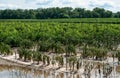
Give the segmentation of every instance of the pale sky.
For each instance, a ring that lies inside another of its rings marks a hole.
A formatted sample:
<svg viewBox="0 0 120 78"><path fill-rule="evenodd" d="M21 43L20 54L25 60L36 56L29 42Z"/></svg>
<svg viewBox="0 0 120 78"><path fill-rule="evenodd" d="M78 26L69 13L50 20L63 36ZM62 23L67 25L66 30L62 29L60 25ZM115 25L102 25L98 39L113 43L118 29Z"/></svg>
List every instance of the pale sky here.
<svg viewBox="0 0 120 78"><path fill-rule="evenodd" d="M33 9L42 8L57 7L71 7L75 8L77 7L89 9L91 10L92 9L95 7L98 7L113 11L113 12L120 11L120 0L0 0L0 9L19 9L17 8L22 9Z"/></svg>

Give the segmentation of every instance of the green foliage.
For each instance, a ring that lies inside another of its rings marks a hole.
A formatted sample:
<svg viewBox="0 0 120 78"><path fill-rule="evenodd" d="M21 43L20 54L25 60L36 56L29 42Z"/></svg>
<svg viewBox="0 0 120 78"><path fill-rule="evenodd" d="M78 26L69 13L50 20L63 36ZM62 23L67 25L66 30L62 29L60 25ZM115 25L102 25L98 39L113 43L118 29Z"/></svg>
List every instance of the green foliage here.
<svg viewBox="0 0 120 78"><path fill-rule="evenodd" d="M120 51L117 51L116 56L118 59L119 62L120 60Z"/></svg>
<svg viewBox="0 0 120 78"><path fill-rule="evenodd" d="M120 12L114 13L112 11L106 10L102 8L97 8L99 7L94 8L92 11L84 9L85 8L76 8L74 9L70 7L64 7L62 8L57 7L53 8L48 8L32 9L28 9L30 10L24 9L26 10L22 9L18 9L14 10L10 9L0 10L0 19L42 19L57 18L109 18L113 17L120 18Z"/></svg>
<svg viewBox="0 0 120 78"><path fill-rule="evenodd" d="M66 50L67 55L72 55L72 54L76 55L75 46L74 46L71 44L67 45L65 48L65 52Z"/></svg>
<svg viewBox="0 0 120 78"><path fill-rule="evenodd" d="M10 46L6 44L2 43L0 43L0 53L6 55L12 54L12 52L10 50Z"/></svg>
<svg viewBox="0 0 120 78"><path fill-rule="evenodd" d="M33 56L32 57L33 61L37 61L39 65L39 61L40 61L44 60L42 58L42 54L41 53L37 51L33 51L32 54Z"/></svg>
<svg viewBox="0 0 120 78"><path fill-rule="evenodd" d="M24 49L22 48L18 48L18 50L19 58L22 59L24 55Z"/></svg>
<svg viewBox="0 0 120 78"><path fill-rule="evenodd" d="M70 67L70 71L72 66L74 71L74 67L77 62L77 57L76 56L73 56L69 57L68 62Z"/></svg>
<svg viewBox="0 0 120 78"><path fill-rule="evenodd" d="M32 55L33 55L31 51L22 47L18 48L18 50L19 58L22 59L24 58L24 61L31 60L32 59Z"/></svg>
<svg viewBox="0 0 120 78"><path fill-rule="evenodd" d="M55 60L58 61L59 65L63 66L64 64L63 57L61 56L57 56L56 55Z"/></svg>
<svg viewBox="0 0 120 78"><path fill-rule="evenodd" d="M22 39L20 46L24 48L28 48L28 49L32 47L33 43L29 40L25 39L23 41Z"/></svg>
<svg viewBox="0 0 120 78"><path fill-rule="evenodd" d="M92 57L96 57L96 59L106 58L105 57L105 56L107 52L105 49L114 51L117 50L118 46L120 43L120 28L119 24L117 24L107 23L106 21L110 20L109 22L113 20L113 19L98 19L99 21L99 23L94 23L96 19L93 18L92 18L88 20L86 19L81 19L83 20L87 22L87 23L74 22L77 20L78 21L80 20L76 19L71 19L65 21L65 19L63 20L52 20L48 22L48 19L45 23L45 19L43 23L43 21L7 21L0 21L0 42L1 42L0 46L0 50L1 54L9 54L11 48L14 47L20 47L22 48L18 49L19 57L26 60L33 58L34 58L34 60L39 62L40 61L42 60L45 64L47 62L49 65L49 57L44 57L44 61L43 59L43 55L39 54L39 51L42 52L50 52L52 49L52 52L55 52L61 54L65 52L66 52L66 55L76 55L76 48L81 47L79 46L83 47L83 58ZM33 49L34 46L38 51L38 52L31 52ZM87 21L92 20L93 19L93 22L93 23L90 23ZM105 22L106 23L101 24L100 22ZM114 19L114 22L115 20L119 20L118 19ZM79 9L75 9L78 10L79 12ZM68 22L69 20L70 20L70 22ZM74 21L72 22L71 22L72 20Z"/></svg>
<svg viewBox="0 0 120 78"><path fill-rule="evenodd" d="M119 24L111 24L91 23L69 23L53 22L37 22L39 21L28 22L30 21L26 22L23 21L19 22L15 21L15 22L10 21L8 22L0 22L0 41L6 44L7 44L12 47L18 47L20 46L24 48L31 48L33 45L33 43L37 43L39 47L39 51L46 51L46 52L52 49L56 50L56 52L62 52L62 47L60 46L68 46L68 48L72 49L73 53L74 51L75 46L87 44L89 46L94 46L99 48L100 47L108 48L108 49L112 50L116 48L120 42L120 29Z"/></svg>
<svg viewBox="0 0 120 78"><path fill-rule="evenodd" d="M48 52L50 48L50 42L46 41L40 41L39 44L39 51L46 52Z"/></svg>

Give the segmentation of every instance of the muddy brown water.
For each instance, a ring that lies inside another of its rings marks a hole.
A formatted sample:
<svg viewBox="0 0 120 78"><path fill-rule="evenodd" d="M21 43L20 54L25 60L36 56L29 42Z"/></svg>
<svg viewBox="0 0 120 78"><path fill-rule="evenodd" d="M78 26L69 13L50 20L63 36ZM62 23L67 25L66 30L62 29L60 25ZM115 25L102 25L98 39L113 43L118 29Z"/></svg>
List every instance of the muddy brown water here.
<svg viewBox="0 0 120 78"><path fill-rule="evenodd" d="M54 71L50 70L52 71L42 70L38 70L29 68L16 66L12 65L2 65L1 63L0 68L0 78L66 78L64 73L61 73L57 74L59 73L54 73Z"/></svg>
<svg viewBox="0 0 120 78"><path fill-rule="evenodd" d="M30 68L25 66L19 65L15 63L12 63L8 61L1 59L0 60L0 78L86 78L83 72L82 74L78 72L77 74L61 72L55 71L51 69L49 70L42 70L44 69L39 70L35 68L30 67ZM111 75L107 78L120 78L120 70L118 73L114 72L116 73L112 72ZM96 74L95 76L94 70L92 70L90 78L100 78L104 78L102 75L101 73L101 77L98 75L100 74ZM118 69L120 69L120 67L115 67Z"/></svg>
<svg viewBox="0 0 120 78"><path fill-rule="evenodd" d="M59 74L53 70L48 70L50 71L46 70L41 70L43 69L40 70L33 68L20 65L16 64L12 62L7 61L3 59L0 59L0 78L68 78L64 76L66 76L65 73L59 73Z"/></svg>

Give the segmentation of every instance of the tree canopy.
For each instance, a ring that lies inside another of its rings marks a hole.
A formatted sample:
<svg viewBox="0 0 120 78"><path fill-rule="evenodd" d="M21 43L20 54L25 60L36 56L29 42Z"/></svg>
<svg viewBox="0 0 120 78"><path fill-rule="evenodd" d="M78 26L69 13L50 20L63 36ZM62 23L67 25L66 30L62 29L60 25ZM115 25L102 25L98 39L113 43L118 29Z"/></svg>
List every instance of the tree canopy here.
<svg viewBox="0 0 120 78"><path fill-rule="evenodd" d="M53 7L55 8L47 8L31 9L19 9L13 10L15 9L10 9L0 10L0 19L43 19L58 18L110 18L114 17L116 18L120 18L120 12L113 13L112 11L106 10L102 8L99 8L97 7L92 10L87 10L84 8L77 8L65 7L61 8L57 7Z"/></svg>

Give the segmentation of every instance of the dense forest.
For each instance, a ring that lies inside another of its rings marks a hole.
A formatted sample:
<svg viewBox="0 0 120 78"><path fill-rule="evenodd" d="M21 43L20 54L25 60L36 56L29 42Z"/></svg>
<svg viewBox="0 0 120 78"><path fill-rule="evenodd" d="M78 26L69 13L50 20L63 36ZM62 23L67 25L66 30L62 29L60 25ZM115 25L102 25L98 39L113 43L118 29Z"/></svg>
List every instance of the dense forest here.
<svg viewBox="0 0 120 78"><path fill-rule="evenodd" d="M47 8L31 9L10 9L0 10L0 19L44 19L55 18L53 19L58 18L120 18L120 13L119 11L115 13L111 11L103 9L104 8L99 8L97 7L92 10L87 10L84 8L76 8L66 7L62 8L56 7L54 8Z"/></svg>

